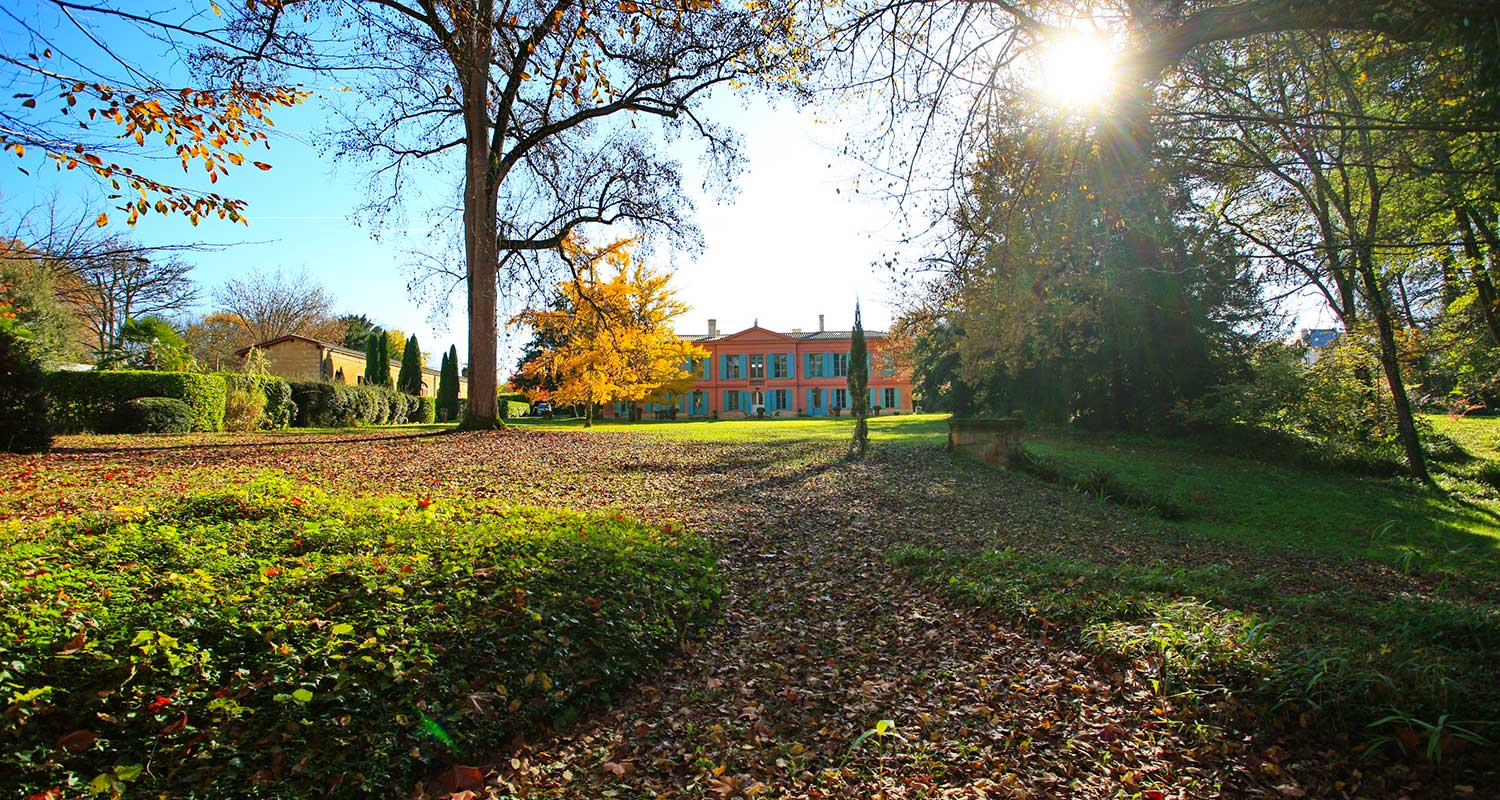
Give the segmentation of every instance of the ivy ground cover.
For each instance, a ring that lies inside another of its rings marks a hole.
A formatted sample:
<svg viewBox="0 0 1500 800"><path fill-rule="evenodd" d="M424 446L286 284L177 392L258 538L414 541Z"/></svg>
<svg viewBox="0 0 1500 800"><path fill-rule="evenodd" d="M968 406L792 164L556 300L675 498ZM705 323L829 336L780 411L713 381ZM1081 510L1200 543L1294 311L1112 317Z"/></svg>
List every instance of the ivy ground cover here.
<svg viewBox="0 0 1500 800"><path fill-rule="evenodd" d="M1486 797L1500 792L1492 749L1449 741L1436 761L1388 739L1423 733L1417 719L1375 727L1328 725L1316 709L1285 715L1254 694L1232 695L1237 674L1256 675L1281 631L1259 623L1338 594L1333 611L1421 604L1456 592L1458 577L1355 554L1223 539L1016 473L948 459L933 421L896 419L873 426L875 448L863 464L841 461L844 439L830 428L771 422L743 436L738 423L701 437L664 425L579 432L543 429L438 435L372 431L349 434L64 439L53 455L0 459L0 481L17 488L0 499L0 511L25 529L59 513L69 519L128 502L163 506L206 487L235 487L270 475L341 498L386 494L394 504L516 504L641 518L649 528L680 524L711 542L723 588L720 619L704 640L690 640L668 664L575 719L539 719L519 735L491 738L457 754L435 750L404 793L432 797L469 792L496 798L945 797L1207 798L1212 797ZM1184 634L1172 650L1190 659L1163 675L1137 634L1156 611ZM1175 689L1199 674L1215 679L1194 697ZM1227 637L1250 648L1227 661L1216 647ZM1481 648L1488 639L1482 622L1467 627ZM1466 585L1466 602L1482 599L1484 586Z"/></svg>

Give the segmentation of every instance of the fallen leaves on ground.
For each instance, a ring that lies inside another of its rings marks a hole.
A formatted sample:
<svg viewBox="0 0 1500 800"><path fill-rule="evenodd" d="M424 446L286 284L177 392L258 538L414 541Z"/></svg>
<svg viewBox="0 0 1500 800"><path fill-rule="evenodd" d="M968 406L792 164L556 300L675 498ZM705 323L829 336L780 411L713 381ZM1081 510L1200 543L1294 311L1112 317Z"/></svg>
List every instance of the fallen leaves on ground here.
<svg viewBox="0 0 1500 800"><path fill-rule="evenodd" d="M588 509L607 507L664 524L682 522L717 541L729 590L724 623L710 639L688 643L676 665L619 702L571 728L454 756L455 765L413 794L426 796L687 798L1320 797L1444 797L1458 790L1425 765L1359 758L1354 742L1272 736L1245 720L1200 719L1151 693L1148 678L914 587L881 558L895 544L1028 549L1113 561L1227 564L1287 580L1356 580L1379 591L1402 592L1402 577L1377 564L1296 561L1184 537L1148 517L1100 504L1018 475L951 460L937 448L888 447L861 463L841 462L842 443L833 441L685 442L629 434L502 431L496 433L64 438L48 456L0 456L1 514L19 520L143 503L275 471L333 492L403 493L418 497L483 498ZM1481 793L1500 784L1490 774L1464 776L1464 789Z"/></svg>

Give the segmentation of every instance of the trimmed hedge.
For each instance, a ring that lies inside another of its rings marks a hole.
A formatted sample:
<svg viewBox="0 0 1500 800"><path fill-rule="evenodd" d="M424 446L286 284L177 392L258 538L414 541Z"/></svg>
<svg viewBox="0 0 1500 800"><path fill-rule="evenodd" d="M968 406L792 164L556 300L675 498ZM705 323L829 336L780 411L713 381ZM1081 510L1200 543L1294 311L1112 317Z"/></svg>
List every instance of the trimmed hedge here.
<svg viewBox="0 0 1500 800"><path fill-rule="evenodd" d="M501 419L514 419L526 416L530 411L530 403L526 395L516 392L497 392L498 413Z"/></svg>
<svg viewBox="0 0 1500 800"><path fill-rule="evenodd" d="M116 427L121 433L189 433L193 428L193 411L184 401L168 397L143 397L127 401L119 412L120 418Z"/></svg>
<svg viewBox="0 0 1500 800"><path fill-rule="evenodd" d="M710 548L678 527L647 525L615 515L398 498L333 501L311 488L259 481L232 492L195 495L164 509L119 508L102 517L60 520L0 547L0 691L8 698L6 746L0 749L0 797L94 794L137 797L359 797L400 795L444 765L482 762L499 743L548 723L565 723L659 669L664 655L718 619L722 590Z"/></svg>
<svg viewBox="0 0 1500 800"><path fill-rule="evenodd" d="M417 401L417 407L410 421L414 423L425 424L430 424L436 421L436 401L435 397L419 396L414 399Z"/></svg>
<svg viewBox="0 0 1500 800"><path fill-rule="evenodd" d="M108 433L117 432L122 410L129 401L145 397L166 397L183 401L192 411L192 431L217 431L222 430L227 386L223 375L180 372L139 371L96 371L83 372L51 372L46 379L49 406L49 416L54 427L60 431Z"/></svg>
<svg viewBox="0 0 1500 800"><path fill-rule="evenodd" d="M389 389L318 382L297 382L290 385L292 400L296 410L293 424L298 427L351 427L357 425L405 424L419 420L421 412L421 401L431 399L412 396Z"/></svg>

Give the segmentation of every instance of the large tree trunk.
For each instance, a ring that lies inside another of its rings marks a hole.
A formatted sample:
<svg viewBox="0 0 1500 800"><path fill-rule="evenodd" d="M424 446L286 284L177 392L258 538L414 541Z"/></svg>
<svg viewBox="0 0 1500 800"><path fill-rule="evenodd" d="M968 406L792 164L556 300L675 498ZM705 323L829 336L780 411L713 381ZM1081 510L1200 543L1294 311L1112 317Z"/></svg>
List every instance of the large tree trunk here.
<svg viewBox="0 0 1500 800"><path fill-rule="evenodd" d="M489 72L493 47L492 38L487 28L467 32L463 63L458 64L463 90L463 107L466 141L464 204L464 225L468 282L469 340L468 404L463 427L471 429L490 429L499 427L497 396L497 344L498 244L496 235L498 206L497 189L490 174ZM477 19L490 20L490 4L482 1Z"/></svg>

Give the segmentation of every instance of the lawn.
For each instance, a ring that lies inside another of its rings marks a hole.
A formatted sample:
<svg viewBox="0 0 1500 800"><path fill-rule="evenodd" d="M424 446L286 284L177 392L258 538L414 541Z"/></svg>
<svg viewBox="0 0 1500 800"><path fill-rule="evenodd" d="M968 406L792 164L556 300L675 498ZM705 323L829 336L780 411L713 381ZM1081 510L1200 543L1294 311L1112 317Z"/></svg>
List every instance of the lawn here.
<svg viewBox="0 0 1500 800"><path fill-rule="evenodd" d="M1027 447L1072 470L1109 470L1121 487L1180 499L1190 512L1175 522L1021 473L953 459L943 452L944 418L931 415L873 420L873 454L859 464L842 460L849 420L600 423L583 432L575 420L522 420L500 433L452 433L444 426L225 435L64 438L49 456L0 456L0 514L13 545L71 541L90 515L146 515L178 531L192 530L180 511L194 496L243 497L271 484L344 520L388 519L402 532L370 551L372 569L434 508L448 521L429 543L468 541L467 526L526 514L579 513L649 542L664 530L714 554L718 601L707 633L637 650L630 642L662 642L622 628L616 642L667 662L622 670L619 683L559 716L544 710L507 721L448 709L457 736L446 743L415 714L401 712L368 731L415 752L387 751L396 773L423 780L428 797L476 780L491 797L1393 797L1495 796L1500 786L1483 714L1500 686L1493 573L1495 528L1479 495L1450 496L1393 482L1257 464L1160 441L1035 432ZM267 714L298 742L369 710L368 699L321 703L347 689L315 677L310 701L266 699ZM561 588L529 608L576 619L607 586L580 596L564 581L601 581L600 572L535 578ZM345 624L338 610L296 613L295 670ZM293 538L268 540L250 562L286 559L302 581L326 568ZM1458 421L1475 475L1494 451L1486 421ZM228 521L197 534L218 542L282 535L252 521ZM496 688L453 689L458 673L420 680L430 706ZM116 760L102 775L128 790L158 761ZM213 728L205 706L161 738L163 748ZM90 560L91 580L138 574L142 562ZM38 647L66 665L75 629L63 625ZM27 757L74 758L63 730ZM670 570L653 569L640 591L683 584ZM582 686L588 672L549 668L561 688ZM249 568L210 558L203 573ZM622 558L670 553L628 545ZM165 728L178 720L159 709L144 709ZM172 575L192 576L190 552ZM386 614L377 606L360 606L367 620ZM538 686L532 667L518 685Z"/></svg>
<svg viewBox="0 0 1500 800"><path fill-rule="evenodd" d="M1500 488L1469 482L1458 488L1447 476L1440 476L1442 490L1427 489L1402 480L1382 480L1336 472L1273 464L1200 452L1189 446L1164 440L1043 432L1028 439L1027 450L1079 478L1103 471L1127 487L1136 487L1180 509L1180 528L1211 539L1320 555L1374 557L1409 568L1500 578ZM1441 431L1459 431L1474 461L1464 467L1472 471L1484 463L1500 465L1495 443L1500 434L1500 418L1455 421L1434 417L1428 419Z"/></svg>

